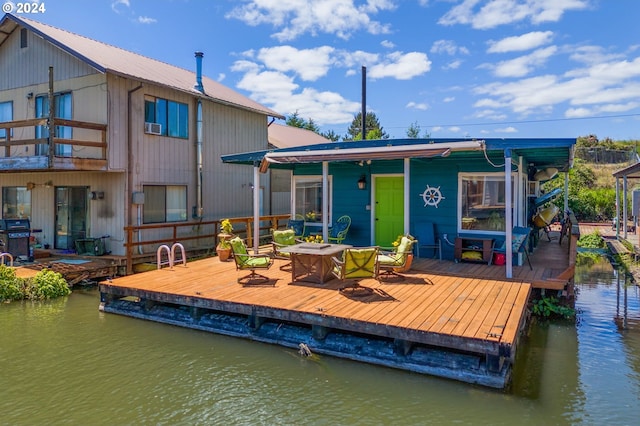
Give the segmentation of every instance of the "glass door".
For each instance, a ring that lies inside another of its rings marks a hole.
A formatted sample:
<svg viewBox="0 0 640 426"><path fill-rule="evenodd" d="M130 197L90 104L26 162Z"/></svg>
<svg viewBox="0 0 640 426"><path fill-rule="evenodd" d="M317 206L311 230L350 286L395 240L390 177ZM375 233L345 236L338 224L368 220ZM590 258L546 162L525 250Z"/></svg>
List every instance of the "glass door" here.
<svg viewBox="0 0 640 426"><path fill-rule="evenodd" d="M56 209L56 231L54 245L55 249L68 250L75 250L75 240L86 238L87 230L88 204L88 187L56 187L55 197Z"/></svg>

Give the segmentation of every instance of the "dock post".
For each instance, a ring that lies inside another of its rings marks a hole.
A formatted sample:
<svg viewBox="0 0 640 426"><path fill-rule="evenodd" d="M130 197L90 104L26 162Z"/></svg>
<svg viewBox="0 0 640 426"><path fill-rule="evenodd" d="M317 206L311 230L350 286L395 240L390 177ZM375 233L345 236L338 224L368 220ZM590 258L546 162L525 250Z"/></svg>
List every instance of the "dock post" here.
<svg viewBox="0 0 640 426"><path fill-rule="evenodd" d="M397 355L400 355L405 356L409 354L413 345L413 342L401 339L394 339L394 350Z"/></svg>
<svg viewBox="0 0 640 426"><path fill-rule="evenodd" d="M265 319L266 318L252 314L248 316L249 327L253 330L255 331L259 329L261 325L265 322Z"/></svg>

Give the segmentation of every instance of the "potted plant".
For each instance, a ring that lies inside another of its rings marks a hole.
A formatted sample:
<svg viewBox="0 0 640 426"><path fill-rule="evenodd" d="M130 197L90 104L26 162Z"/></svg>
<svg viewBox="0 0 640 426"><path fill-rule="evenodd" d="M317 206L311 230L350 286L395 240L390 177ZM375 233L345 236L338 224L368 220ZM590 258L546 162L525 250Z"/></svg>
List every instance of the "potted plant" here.
<svg viewBox="0 0 640 426"><path fill-rule="evenodd" d="M221 232L222 233L218 234L219 242L216 248L217 253L220 261L226 261L229 259L231 251L231 246L229 240L233 237L232 230L233 232L233 227L229 219L223 219L220 226L221 228Z"/></svg>

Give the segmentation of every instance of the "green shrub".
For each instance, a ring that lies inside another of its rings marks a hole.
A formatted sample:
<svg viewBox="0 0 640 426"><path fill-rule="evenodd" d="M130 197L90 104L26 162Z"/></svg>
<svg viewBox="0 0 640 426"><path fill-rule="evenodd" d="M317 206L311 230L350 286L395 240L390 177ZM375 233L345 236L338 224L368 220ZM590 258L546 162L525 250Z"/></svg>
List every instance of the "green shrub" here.
<svg viewBox="0 0 640 426"><path fill-rule="evenodd" d="M16 277L15 270L5 265L0 265L0 301L20 300L24 298L23 287L23 280Z"/></svg>
<svg viewBox="0 0 640 426"><path fill-rule="evenodd" d="M606 243L600 234L596 231L594 233L582 236L578 241L577 244L578 247L586 248L601 249L606 247Z"/></svg>
<svg viewBox="0 0 640 426"><path fill-rule="evenodd" d="M573 308L560 304L557 298L542 296L541 298L533 301L532 312L535 316L544 318L561 317L567 319L574 318L576 314L575 310Z"/></svg>
<svg viewBox="0 0 640 426"><path fill-rule="evenodd" d="M28 280L26 295L30 300L42 300L55 298L67 295L71 293L67 283L60 273L49 270L45 268L38 272L34 278Z"/></svg>

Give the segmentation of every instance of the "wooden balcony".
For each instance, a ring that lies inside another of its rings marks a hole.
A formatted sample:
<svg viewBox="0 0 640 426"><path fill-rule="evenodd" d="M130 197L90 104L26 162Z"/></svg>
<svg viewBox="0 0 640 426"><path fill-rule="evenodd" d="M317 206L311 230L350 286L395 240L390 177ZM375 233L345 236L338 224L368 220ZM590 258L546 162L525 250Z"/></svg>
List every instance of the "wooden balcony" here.
<svg viewBox="0 0 640 426"><path fill-rule="evenodd" d="M0 171L9 171L16 172L49 170L72 171L107 171L107 124L102 124L63 119L54 119L49 127L47 118L30 119L0 123L0 130L5 130L4 137L0 138ZM83 135L98 134L90 140L68 139L55 137L47 138L34 138L36 126L43 126L53 129L57 126L65 126L74 129L82 130ZM61 145L71 145L71 155L67 156L55 155L56 148ZM37 145L46 145L46 153L39 155L35 154ZM16 135L28 134L28 137L21 138ZM76 147L89 148L94 149L75 149Z"/></svg>

